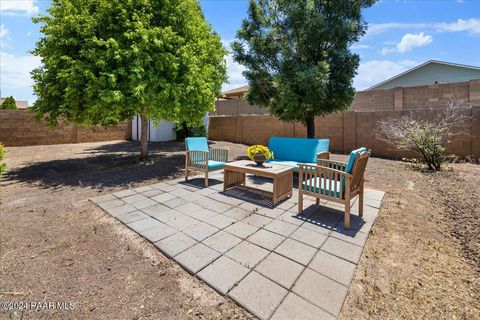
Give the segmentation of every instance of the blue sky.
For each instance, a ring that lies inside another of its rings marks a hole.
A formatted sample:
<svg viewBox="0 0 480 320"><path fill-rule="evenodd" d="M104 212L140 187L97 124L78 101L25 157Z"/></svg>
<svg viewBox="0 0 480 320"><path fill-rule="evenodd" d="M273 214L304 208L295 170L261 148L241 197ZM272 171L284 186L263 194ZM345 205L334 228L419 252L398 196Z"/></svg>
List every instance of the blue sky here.
<svg viewBox="0 0 480 320"><path fill-rule="evenodd" d="M402 1L379 1L372 7L365 10L364 16L369 25L368 33L351 49L360 55L361 61L354 83L357 90L362 90L428 60L434 59L457 63L480 66L480 1ZM12 95L17 99L35 101L29 72L40 63L39 59L29 54L39 37L39 26L31 23L31 17L39 13L43 13L50 4L49 0L36 1L32 0L0 0L0 88L2 97ZM235 33L246 15L248 0L200 0L206 18L220 35L226 47L235 37ZM242 74L242 67L237 65L229 55L227 63L230 80L223 88L228 89L245 84Z"/></svg>

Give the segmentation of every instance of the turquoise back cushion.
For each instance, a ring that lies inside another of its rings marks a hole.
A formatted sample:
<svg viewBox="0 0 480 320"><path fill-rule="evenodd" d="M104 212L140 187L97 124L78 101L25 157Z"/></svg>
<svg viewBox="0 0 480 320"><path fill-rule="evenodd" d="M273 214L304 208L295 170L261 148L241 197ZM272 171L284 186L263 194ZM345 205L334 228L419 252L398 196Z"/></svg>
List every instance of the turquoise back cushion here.
<svg viewBox="0 0 480 320"><path fill-rule="evenodd" d="M274 152L274 159L283 160L287 160L305 163L316 163L316 156L318 148L320 143L318 139L295 138L283 137L271 137L269 141L269 149ZM325 144L323 142L323 147Z"/></svg>
<svg viewBox="0 0 480 320"><path fill-rule="evenodd" d="M355 161L358 155L359 155L362 153L367 151L367 148L363 147L362 147L352 151L349 156L346 168L345 167L345 172L348 173L352 173Z"/></svg>
<svg viewBox="0 0 480 320"><path fill-rule="evenodd" d="M318 142L317 149L317 153L327 151L329 151L329 139L319 139Z"/></svg>
<svg viewBox="0 0 480 320"><path fill-rule="evenodd" d="M190 137L185 139L185 144L188 151L196 150L197 151L209 151L208 146L207 139L204 137Z"/></svg>

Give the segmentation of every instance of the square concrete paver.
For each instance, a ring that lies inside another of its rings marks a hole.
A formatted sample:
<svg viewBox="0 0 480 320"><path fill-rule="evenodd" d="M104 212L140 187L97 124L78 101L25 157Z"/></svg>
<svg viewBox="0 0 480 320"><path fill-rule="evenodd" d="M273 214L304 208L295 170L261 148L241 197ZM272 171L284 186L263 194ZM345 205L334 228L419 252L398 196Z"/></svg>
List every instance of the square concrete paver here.
<svg viewBox="0 0 480 320"><path fill-rule="evenodd" d="M260 273L271 280L274 281L289 290L305 267L291 260L272 252L257 266L254 270Z"/></svg>
<svg viewBox="0 0 480 320"><path fill-rule="evenodd" d="M152 228L158 225L161 225L162 223L150 217L143 219L132 222L127 224L128 227L140 234L145 230Z"/></svg>
<svg viewBox="0 0 480 320"><path fill-rule="evenodd" d="M319 249L326 240L328 236L324 234L313 231L306 228L300 227L290 236L291 238Z"/></svg>
<svg viewBox="0 0 480 320"><path fill-rule="evenodd" d="M191 247L198 243L192 238L181 232L178 232L160 241L155 242L155 247L156 246L163 252L169 256L173 257Z"/></svg>
<svg viewBox="0 0 480 320"><path fill-rule="evenodd" d="M346 286L349 285L353 277L356 267L356 265L343 259L337 257L326 252L320 250L315 256L311 262L308 267Z"/></svg>
<svg viewBox="0 0 480 320"><path fill-rule="evenodd" d="M239 282L250 270L238 263L224 256L222 256L211 264L198 273L198 277L209 284L218 291L225 294Z"/></svg>
<svg viewBox="0 0 480 320"><path fill-rule="evenodd" d="M221 214L218 214L214 216L207 219L206 222L209 224L221 229L225 228L235 223L237 221L236 220Z"/></svg>
<svg viewBox="0 0 480 320"><path fill-rule="evenodd" d="M202 241L204 244L222 253L223 253L230 249L242 241L241 239L228 233L223 231L220 231Z"/></svg>
<svg viewBox="0 0 480 320"><path fill-rule="evenodd" d="M302 274L293 287L292 291L310 302L327 311L333 315L338 316L344 301L347 294L347 287L340 284L307 268Z"/></svg>
<svg viewBox="0 0 480 320"><path fill-rule="evenodd" d="M245 277L228 295L237 301L241 305L261 319L268 319L287 294L289 292L277 284L254 271L253 271Z"/></svg>
<svg viewBox="0 0 480 320"><path fill-rule="evenodd" d="M227 256L245 266L245 267L252 268L260 262L264 258L268 255L269 251L259 247L246 241L244 241L239 244L226 253L226 257Z"/></svg>
<svg viewBox="0 0 480 320"><path fill-rule="evenodd" d="M285 299L279 307L271 318L273 320L293 320L291 319L300 320L334 320L335 317L297 295L293 293L289 293Z"/></svg>
<svg viewBox="0 0 480 320"><path fill-rule="evenodd" d="M330 253L338 257L342 258L351 262L357 264L361 256L363 248L359 246L331 237L329 237L321 248L322 250Z"/></svg>
<svg viewBox="0 0 480 320"><path fill-rule="evenodd" d="M191 226L183 231L185 233L198 241L202 241L204 239L217 232L218 228L214 227L203 222L200 222L196 224L192 226Z"/></svg>
<svg viewBox="0 0 480 320"><path fill-rule="evenodd" d="M283 221L277 220L275 220L268 224L264 227L265 229L282 235L287 237L295 231L298 227L297 225L291 224Z"/></svg>
<svg viewBox="0 0 480 320"><path fill-rule="evenodd" d="M248 241L253 243L268 250L274 250L281 243L286 239L285 237L263 229L259 229L256 233L247 238Z"/></svg>
<svg viewBox="0 0 480 320"><path fill-rule="evenodd" d="M136 192L132 190L125 190L121 191L113 193L113 195L119 198L121 198L129 196L136 194Z"/></svg>
<svg viewBox="0 0 480 320"><path fill-rule="evenodd" d="M158 220L165 223L166 222L170 220L174 219L180 215L182 215L180 213L161 204L157 204L143 209L141 211L148 215L149 215Z"/></svg>
<svg viewBox="0 0 480 320"><path fill-rule="evenodd" d="M226 231L240 238L245 239L249 236L256 232L259 228L245 223L240 221L224 229Z"/></svg>
<svg viewBox="0 0 480 320"><path fill-rule="evenodd" d="M116 216L116 218L123 222L125 224L126 224L149 217L149 216L140 211L135 211L131 212L127 212Z"/></svg>
<svg viewBox="0 0 480 320"><path fill-rule="evenodd" d="M262 216L257 214L253 214L249 216L242 220L242 222L261 228L264 227L272 221L273 221L273 219L265 216Z"/></svg>
<svg viewBox="0 0 480 320"><path fill-rule="evenodd" d="M365 194L364 217L358 217L359 205L357 199L351 207L352 230L343 229L343 205L324 201L317 206L313 197L304 197L304 213L297 215L298 195L295 191L290 198L273 208L267 207L235 197L235 193L223 192L223 184L212 184L207 188L203 187L203 176L185 183L182 178L170 180L151 185L104 195L89 199L105 211L154 244L158 249L222 294L226 294L261 319L334 319L339 313L371 229L378 214L384 193L369 189ZM271 189L271 181L265 180L258 181L261 188ZM218 172L211 175L211 180L223 180L223 172ZM255 184L256 178L248 175L248 183Z"/></svg>
<svg viewBox="0 0 480 320"><path fill-rule="evenodd" d="M130 204L144 200L148 199L150 199L145 196L141 194L135 193L136 194L132 195L122 198L123 201Z"/></svg>
<svg viewBox="0 0 480 320"><path fill-rule="evenodd" d="M223 213L225 215L236 220L240 220L244 219L250 215L252 213L238 207L235 207Z"/></svg>
<svg viewBox="0 0 480 320"><path fill-rule="evenodd" d="M196 273L219 257L221 254L201 243L199 243L181 253L175 257L175 260L192 273L194 274Z"/></svg>
<svg viewBox="0 0 480 320"><path fill-rule="evenodd" d="M199 221L189 216L183 214L177 213L176 217L165 222L176 229L181 231L199 223Z"/></svg>
<svg viewBox="0 0 480 320"><path fill-rule="evenodd" d="M154 226L155 227L149 228L140 232L141 235L152 242L155 242L165 238L177 232L178 231L168 225L161 223L159 223Z"/></svg>
<svg viewBox="0 0 480 320"><path fill-rule="evenodd" d="M290 239L286 239L280 246L275 249L275 253L276 252L305 266L308 264L317 251L317 249L307 245L295 240Z"/></svg>

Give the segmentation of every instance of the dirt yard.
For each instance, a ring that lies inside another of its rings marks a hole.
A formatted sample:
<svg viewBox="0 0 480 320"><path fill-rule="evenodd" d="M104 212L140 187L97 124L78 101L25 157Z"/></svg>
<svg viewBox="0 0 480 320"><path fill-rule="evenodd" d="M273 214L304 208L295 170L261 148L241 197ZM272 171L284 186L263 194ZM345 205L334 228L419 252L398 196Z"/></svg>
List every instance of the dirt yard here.
<svg viewBox="0 0 480 320"><path fill-rule="evenodd" d="M137 160L138 147L133 141L83 144L8 148L8 171L0 182L0 301L74 302L73 310L13 312L0 311L1 318L152 319L251 319L250 315L228 299L221 296L163 256L158 250L88 201L90 197L133 186L147 185L183 174L183 143L153 143L151 162L141 164ZM371 233L340 318L345 319L403 319L419 318L442 319L473 319L479 317L480 293L480 165L456 164L440 173L428 173L401 162L372 158L368 164L367 186L387 191L380 215ZM220 142L214 144L229 147L231 160L245 155L246 146ZM346 156L333 156L342 160Z"/></svg>

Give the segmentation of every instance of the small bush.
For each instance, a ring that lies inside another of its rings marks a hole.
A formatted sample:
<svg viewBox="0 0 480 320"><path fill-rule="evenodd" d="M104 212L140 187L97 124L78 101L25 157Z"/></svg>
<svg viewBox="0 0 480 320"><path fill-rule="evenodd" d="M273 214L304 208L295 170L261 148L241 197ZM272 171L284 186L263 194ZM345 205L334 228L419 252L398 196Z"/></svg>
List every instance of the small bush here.
<svg viewBox="0 0 480 320"><path fill-rule="evenodd" d="M205 124L201 124L196 126L189 126L184 123L180 124L182 125L177 125L176 129L176 137L177 141L183 141L185 138L190 137L206 137L206 129L204 125Z"/></svg>
<svg viewBox="0 0 480 320"><path fill-rule="evenodd" d="M17 110L16 102L12 95L9 97L5 98L5 99L1 105L0 104L0 109L15 110Z"/></svg>
<svg viewBox="0 0 480 320"><path fill-rule="evenodd" d="M3 161L6 155L6 151L3 145L1 143L0 145L0 176L2 175L6 168L6 164Z"/></svg>
<svg viewBox="0 0 480 320"><path fill-rule="evenodd" d="M466 134L465 129L465 122L468 117L463 115L464 104L456 101L452 101L447 108L436 117L432 119L419 117L414 114L407 115L397 118L391 118L386 120L382 120L377 123L377 138L382 141L394 145L397 150L402 151L411 151L418 155L430 170L440 170L443 163L452 160L454 156L445 155L445 145L455 139L455 137L461 134Z"/></svg>

